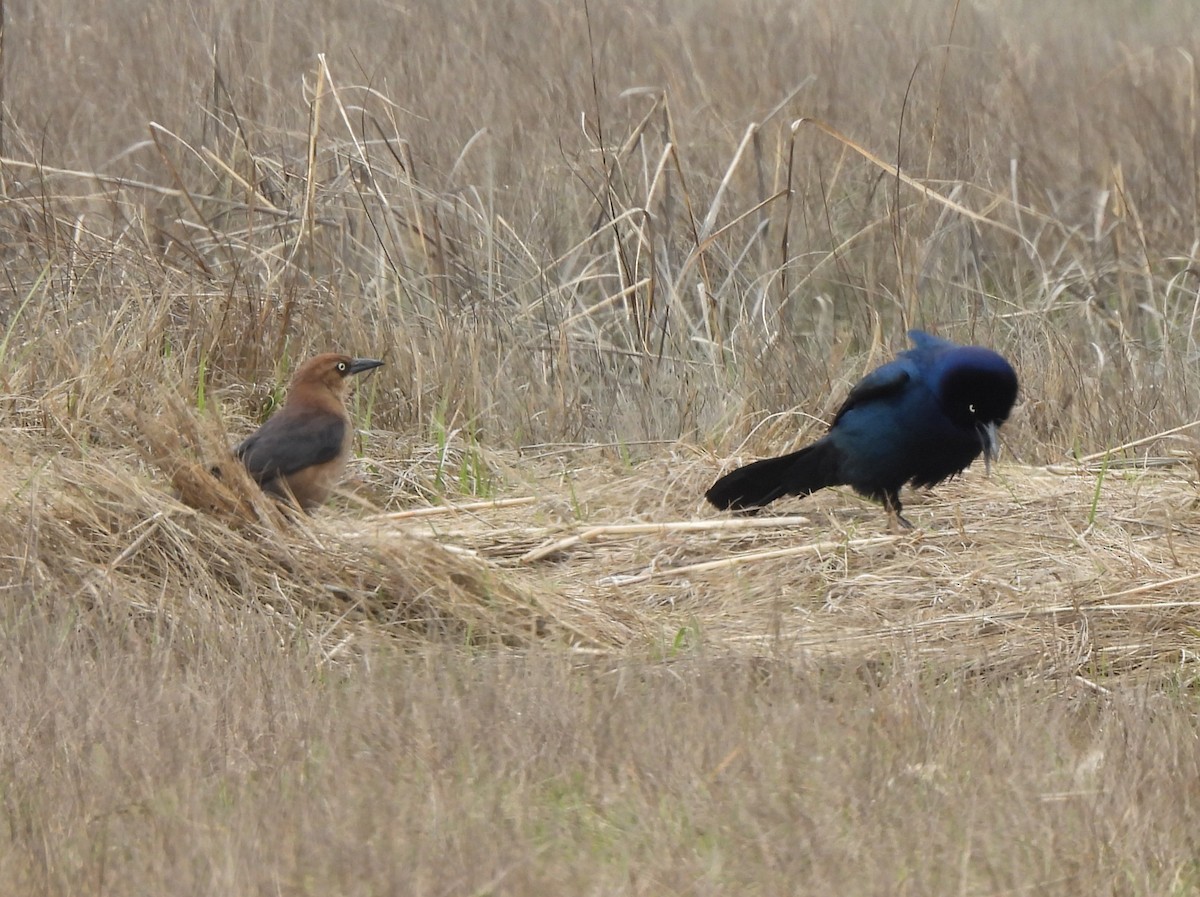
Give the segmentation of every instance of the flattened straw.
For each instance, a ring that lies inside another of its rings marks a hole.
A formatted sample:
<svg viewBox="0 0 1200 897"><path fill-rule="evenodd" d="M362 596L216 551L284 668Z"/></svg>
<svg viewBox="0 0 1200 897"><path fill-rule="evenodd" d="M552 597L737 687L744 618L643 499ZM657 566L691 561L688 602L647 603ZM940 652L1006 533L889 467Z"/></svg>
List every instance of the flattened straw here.
<svg viewBox="0 0 1200 897"><path fill-rule="evenodd" d="M532 549L518 559L518 563L529 564L562 552L580 543L598 541L611 536L642 535L664 535L674 532L691 532L775 528L811 523L808 517L792 516L788 517L702 521L683 521L655 523L601 525Z"/></svg>
<svg viewBox="0 0 1200 897"><path fill-rule="evenodd" d="M956 614L863 632L838 635L791 643L797 647L801 647L850 642L877 640L922 631L972 623L992 623L1071 614L1082 614L1094 612L1131 613L1192 608L1200 608L1200 601L1187 600L1116 605L1097 604L1085 605L1057 605L1002 612L984 612L965 614ZM749 637L735 637L735 640L749 640ZM1197 574L1191 578L1200 578Z"/></svg>
<svg viewBox="0 0 1200 897"><path fill-rule="evenodd" d="M1074 473L1078 471L1078 467L1091 462L1103 459L1107 455L1115 454L1173 435L1200 425L1200 419L1146 436L1139 439L1076 459L1073 466L1061 465L1051 465L1046 468L1049 472L1060 473Z"/></svg>
<svg viewBox="0 0 1200 897"><path fill-rule="evenodd" d="M536 497L528 496L469 503L456 505L447 505L413 509L369 516L363 519L369 521L381 521L385 520L394 521L494 509L507 508L531 504L537 501Z"/></svg>
<svg viewBox="0 0 1200 897"><path fill-rule="evenodd" d="M1113 598L1130 596L1160 589L1190 581L1200 578L1200 572L1197 572L1170 579L1158 581L1103 595L1091 602L1097 604Z"/></svg>
<svg viewBox="0 0 1200 897"><path fill-rule="evenodd" d="M873 547L893 543L911 537L892 535L854 540L833 540L782 549L736 555L721 559L627 576L616 575L605 578L602 582L625 585L671 578L685 574L708 571L750 562L809 554L817 554L843 549L853 549Z"/></svg>

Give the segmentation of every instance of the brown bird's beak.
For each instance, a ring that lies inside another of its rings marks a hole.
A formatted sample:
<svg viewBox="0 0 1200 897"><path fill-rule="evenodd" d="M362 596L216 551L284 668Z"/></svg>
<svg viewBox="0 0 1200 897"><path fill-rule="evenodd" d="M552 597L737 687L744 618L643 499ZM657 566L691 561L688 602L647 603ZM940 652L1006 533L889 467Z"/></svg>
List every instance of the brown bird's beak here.
<svg viewBox="0 0 1200 897"><path fill-rule="evenodd" d="M353 375L385 365L383 361L369 358L353 358L349 366L348 373Z"/></svg>

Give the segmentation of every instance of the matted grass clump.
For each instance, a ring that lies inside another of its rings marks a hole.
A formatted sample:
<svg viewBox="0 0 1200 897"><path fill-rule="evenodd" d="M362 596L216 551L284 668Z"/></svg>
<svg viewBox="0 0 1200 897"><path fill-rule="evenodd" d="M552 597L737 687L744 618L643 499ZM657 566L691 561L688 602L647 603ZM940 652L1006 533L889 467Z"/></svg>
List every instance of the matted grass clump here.
<svg viewBox="0 0 1200 897"><path fill-rule="evenodd" d="M279 623L280 638L314 640L332 657L358 638L442 639L465 644L527 644L540 638L550 619L537 589L513 587L495 570L422 534L395 532L386 540L343 538L327 520L311 518L270 501L229 461L220 480L194 456L188 457L175 433L144 417L140 436L159 467L140 471L133 455L114 456L98 451L90 461L55 459L33 474L4 480L4 553L17 560L31 600L44 591L75 598L88 608L186 626L201 638L206 626L232 625L248 610L260 611ZM5 439L5 448L15 456L30 450L29 439Z"/></svg>

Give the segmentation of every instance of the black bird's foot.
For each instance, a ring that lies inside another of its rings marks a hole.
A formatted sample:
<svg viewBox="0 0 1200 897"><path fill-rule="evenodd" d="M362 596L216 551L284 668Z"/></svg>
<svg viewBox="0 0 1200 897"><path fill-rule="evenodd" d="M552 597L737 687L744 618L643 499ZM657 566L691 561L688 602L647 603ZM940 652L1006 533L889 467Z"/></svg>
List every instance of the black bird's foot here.
<svg viewBox="0 0 1200 897"><path fill-rule="evenodd" d="M914 530L915 526L903 516L901 503L898 491L883 494L883 503L888 514L890 524L889 528L896 529L896 525L892 525L892 521L899 525L901 530Z"/></svg>

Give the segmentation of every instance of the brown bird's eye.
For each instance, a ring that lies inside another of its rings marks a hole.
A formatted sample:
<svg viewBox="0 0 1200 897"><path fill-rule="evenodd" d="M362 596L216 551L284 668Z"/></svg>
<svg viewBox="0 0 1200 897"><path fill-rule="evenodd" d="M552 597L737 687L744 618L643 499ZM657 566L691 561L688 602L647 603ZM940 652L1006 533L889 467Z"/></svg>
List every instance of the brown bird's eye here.
<svg viewBox="0 0 1200 897"><path fill-rule="evenodd" d="M337 370L342 373L345 373L347 369L347 366L345 362L338 362L337 366Z"/></svg>

